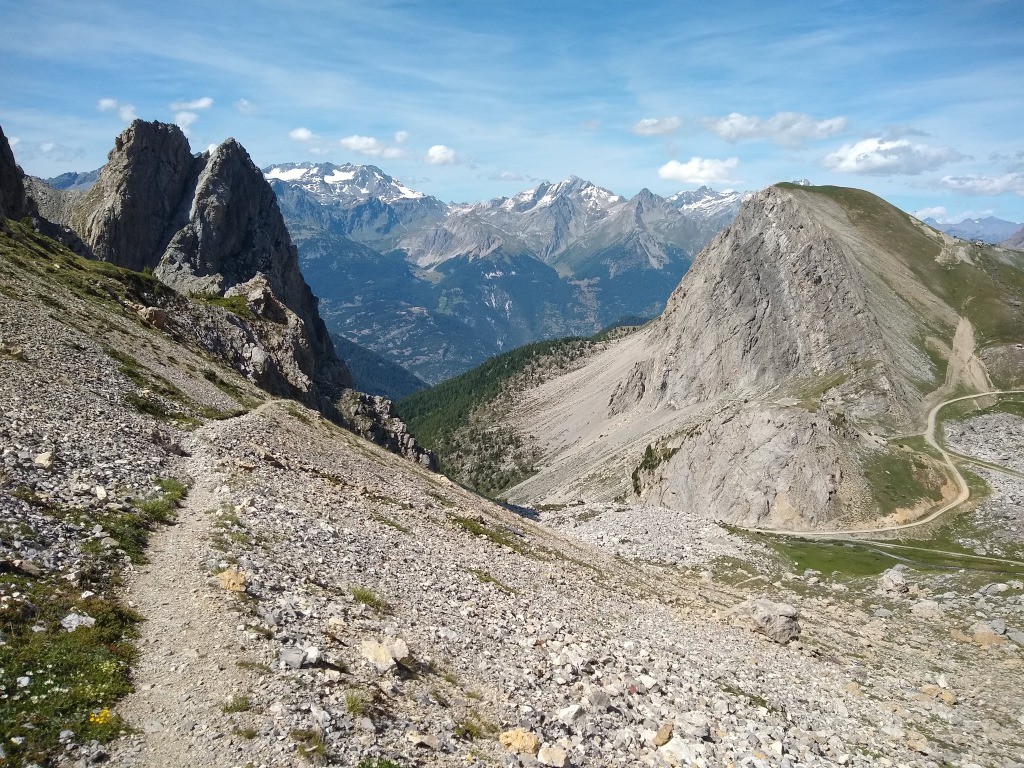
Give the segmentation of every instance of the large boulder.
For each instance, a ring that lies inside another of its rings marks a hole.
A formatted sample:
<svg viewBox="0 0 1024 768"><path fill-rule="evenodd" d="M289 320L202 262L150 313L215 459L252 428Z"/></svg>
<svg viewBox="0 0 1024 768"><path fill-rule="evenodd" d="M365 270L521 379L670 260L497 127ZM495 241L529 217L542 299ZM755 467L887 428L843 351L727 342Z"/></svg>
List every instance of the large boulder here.
<svg viewBox="0 0 1024 768"><path fill-rule="evenodd" d="M776 643L785 644L798 638L800 634L799 617L797 609L791 604L773 601L766 598L756 598L748 601L744 604L745 612L753 622L757 630L761 632Z"/></svg>

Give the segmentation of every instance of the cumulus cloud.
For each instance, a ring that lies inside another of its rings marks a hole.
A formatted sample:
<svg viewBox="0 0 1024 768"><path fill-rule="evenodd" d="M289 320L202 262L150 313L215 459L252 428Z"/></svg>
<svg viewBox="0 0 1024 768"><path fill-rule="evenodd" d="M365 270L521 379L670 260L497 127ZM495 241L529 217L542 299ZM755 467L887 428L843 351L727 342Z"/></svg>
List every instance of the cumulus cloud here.
<svg viewBox="0 0 1024 768"><path fill-rule="evenodd" d="M642 119L632 126L632 133L643 136L657 136L670 135L676 132L682 126L682 120L677 116L670 116L659 118L646 118Z"/></svg>
<svg viewBox="0 0 1024 768"><path fill-rule="evenodd" d="M304 127L298 127L289 131L289 138L295 141L305 142L313 140L315 137L312 131Z"/></svg>
<svg viewBox="0 0 1024 768"><path fill-rule="evenodd" d="M250 115L256 113L256 108L254 104L247 99L243 98L240 98L235 101L233 105L237 112L244 115Z"/></svg>
<svg viewBox="0 0 1024 768"><path fill-rule="evenodd" d="M407 153L401 148L389 146L375 137L353 135L341 139L340 144L347 149L371 156L389 159L395 159L405 157Z"/></svg>
<svg viewBox="0 0 1024 768"><path fill-rule="evenodd" d="M458 162L458 157L456 151L444 145L438 144L429 148L424 158L425 162L434 165L443 165L454 164Z"/></svg>
<svg viewBox="0 0 1024 768"><path fill-rule="evenodd" d="M199 116L196 112L187 111L180 111L175 113L174 118L174 122L187 134L190 127L198 120Z"/></svg>
<svg viewBox="0 0 1024 768"><path fill-rule="evenodd" d="M684 183L697 184L730 183L731 179L731 174L739 165L738 158L733 157L722 160L714 159L708 159L695 156L685 163L673 160L660 167L658 173L660 178Z"/></svg>
<svg viewBox="0 0 1024 768"><path fill-rule="evenodd" d="M1012 192L1020 196L1024 196L1024 173L1013 172L998 176L969 175L965 176L945 176L937 183L943 188L972 195L991 196Z"/></svg>
<svg viewBox="0 0 1024 768"><path fill-rule="evenodd" d="M965 158L961 154L950 148L930 145L905 139L890 140L877 137L872 137L850 144L845 144L824 158L823 163L829 169L843 172L870 175L915 175L934 170L944 164Z"/></svg>
<svg viewBox="0 0 1024 768"><path fill-rule="evenodd" d="M340 144L345 148L366 154L377 155L383 151L384 145L374 137L355 135L340 139Z"/></svg>
<svg viewBox="0 0 1024 768"><path fill-rule="evenodd" d="M843 115L818 121L808 114L793 112L780 112L767 119L735 112L723 117L714 117L704 118L701 122L710 130L731 144L746 140L766 139L787 147L798 147L811 140L820 140L841 132L846 128L847 120Z"/></svg>
<svg viewBox="0 0 1024 768"><path fill-rule="evenodd" d="M403 143L408 140L410 135L408 131L401 130L394 133L394 139L395 143L399 144Z"/></svg>
<svg viewBox="0 0 1024 768"><path fill-rule="evenodd" d="M127 103L123 103L116 99L112 98L102 98L97 101L97 109L102 112L108 112L106 111L116 112L121 120L129 123L137 118L134 105Z"/></svg>
<svg viewBox="0 0 1024 768"><path fill-rule="evenodd" d="M172 102L170 106L173 111L180 112L202 110L212 107L214 100L210 97L201 97L197 99L189 101L180 101Z"/></svg>

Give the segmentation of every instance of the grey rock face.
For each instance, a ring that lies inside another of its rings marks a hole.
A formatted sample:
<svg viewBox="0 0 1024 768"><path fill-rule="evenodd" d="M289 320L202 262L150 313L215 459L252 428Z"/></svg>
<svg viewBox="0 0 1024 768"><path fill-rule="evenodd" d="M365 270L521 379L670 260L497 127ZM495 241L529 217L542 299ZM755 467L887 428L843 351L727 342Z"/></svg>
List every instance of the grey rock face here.
<svg viewBox="0 0 1024 768"><path fill-rule="evenodd" d="M185 193L200 161L192 156L187 139L178 126L135 120L115 141L115 145L95 184L85 195L68 222L90 247L95 257L137 271L158 266L170 236L188 217L189 209L183 207Z"/></svg>
<svg viewBox="0 0 1024 768"><path fill-rule="evenodd" d="M1007 239L1001 243L1002 246L1014 249L1024 249L1024 227L1022 227L1018 230Z"/></svg>
<svg viewBox="0 0 1024 768"><path fill-rule="evenodd" d="M369 440L432 470L438 469L438 461L435 455L418 444L416 440L408 431L407 425L396 415L392 401L383 397L370 395L354 390L347 390L338 405L346 426L357 434Z"/></svg>
<svg viewBox="0 0 1024 768"><path fill-rule="evenodd" d="M670 298L651 344L658 351L645 385L645 397L673 402L700 401L729 392L768 388L794 377L835 370L858 359L889 359L885 337L871 309L859 268L834 235L822 227L813 214L785 191L769 187L747 203L733 224L718 236ZM920 397L900 388L884 370L875 373L881 392L893 394L869 401L866 407L882 412L892 409L894 419L906 418L902 399ZM618 393L618 397L636 397L636 388Z"/></svg>
<svg viewBox="0 0 1024 768"><path fill-rule="evenodd" d="M30 214L23 181L23 172L16 162L8 141L0 127L0 217L15 219L19 219Z"/></svg>
<svg viewBox="0 0 1024 768"><path fill-rule="evenodd" d="M834 430L825 416L799 409L761 406L726 410L709 420L685 439L683 447L652 472L638 474L640 497L647 503L678 509L710 507L717 519L740 525L793 528L825 521L839 511L841 485L852 476Z"/></svg>
<svg viewBox="0 0 1024 768"><path fill-rule="evenodd" d="M93 256L133 270L153 269L164 283L185 294L243 295L259 315L265 315L289 330L260 345L279 352L274 356L297 369L294 376L285 376L299 391L301 400L329 414L344 388L353 384L347 370L338 358L317 309L317 301L299 271L297 253L291 242L273 192L242 146L231 138L210 152L194 158L184 135L177 126L137 120L119 136L95 184L74 205L68 220L91 249ZM295 396L283 382L257 377L271 392ZM278 301L289 313L274 309ZM252 360L253 368L260 369L260 360ZM311 385L296 384L306 378Z"/></svg>

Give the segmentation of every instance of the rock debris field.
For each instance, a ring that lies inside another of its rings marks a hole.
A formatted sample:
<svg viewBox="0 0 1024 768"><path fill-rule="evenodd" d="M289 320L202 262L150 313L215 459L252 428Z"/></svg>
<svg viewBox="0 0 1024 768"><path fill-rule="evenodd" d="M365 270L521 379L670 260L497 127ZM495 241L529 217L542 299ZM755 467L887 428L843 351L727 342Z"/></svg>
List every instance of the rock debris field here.
<svg viewBox="0 0 1024 768"><path fill-rule="evenodd" d="M292 402L270 401L223 368L219 374L252 398L245 414L210 420L196 408L231 404L202 371L216 364L114 308L101 321L75 303L50 308L27 297L0 300L0 453L3 470L1 559L7 567L84 588L122 574L119 598L142 614L133 692L114 708L133 731L107 744L64 733L58 765L175 766L640 766L1011 766L1024 764L1022 583L1009 575L908 568L851 579L794 566L765 545L704 522L666 521L661 510L609 505L522 515L477 497L443 478L361 440ZM174 523L155 530L145 563L133 559L110 521L170 477L191 485ZM140 387L109 350L130 352L151 377L174 382L191 404L171 420L139 405ZM20 683L2 677L4 707L14 706ZM0 600L9 607L25 597L5 585ZM987 504L1007 504L1002 485ZM19 745L4 733L5 756Z"/></svg>

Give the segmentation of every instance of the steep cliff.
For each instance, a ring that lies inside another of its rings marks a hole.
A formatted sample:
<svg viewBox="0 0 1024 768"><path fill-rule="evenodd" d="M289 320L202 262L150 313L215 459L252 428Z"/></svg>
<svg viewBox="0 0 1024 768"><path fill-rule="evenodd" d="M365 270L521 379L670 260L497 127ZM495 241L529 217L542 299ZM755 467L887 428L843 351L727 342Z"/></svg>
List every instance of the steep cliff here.
<svg viewBox="0 0 1024 768"><path fill-rule="evenodd" d="M135 120L118 138L94 185L83 196L51 200L47 207L54 215L67 215L66 222L80 234L94 257L136 271L151 269L163 283L186 295L241 297L252 313L275 321L264 325L265 334L248 354L269 365L256 365L258 383L276 393L296 397L328 413L352 379L338 358L317 309L317 302L299 271L298 259L270 187L242 147L232 138L202 155L192 156L187 139L178 126Z"/></svg>
<svg viewBox="0 0 1024 768"><path fill-rule="evenodd" d="M23 180L23 174L16 162L8 141L0 127L0 218L20 219L30 213Z"/></svg>

